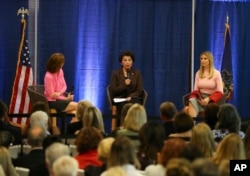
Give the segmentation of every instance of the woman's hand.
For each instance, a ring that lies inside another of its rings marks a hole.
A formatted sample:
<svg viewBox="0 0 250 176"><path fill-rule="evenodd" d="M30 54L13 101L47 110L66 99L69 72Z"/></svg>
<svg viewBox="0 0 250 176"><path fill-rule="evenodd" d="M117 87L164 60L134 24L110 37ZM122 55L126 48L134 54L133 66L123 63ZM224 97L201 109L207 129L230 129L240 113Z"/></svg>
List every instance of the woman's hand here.
<svg viewBox="0 0 250 176"><path fill-rule="evenodd" d="M210 100L210 98L208 97L205 98L197 101L201 104L200 105L204 106L208 105L208 104Z"/></svg>
<svg viewBox="0 0 250 176"><path fill-rule="evenodd" d="M131 101L131 97L127 97L126 100L127 101Z"/></svg>
<svg viewBox="0 0 250 176"><path fill-rule="evenodd" d="M54 99L57 99L61 94L61 92L54 92L52 95L53 100Z"/></svg>

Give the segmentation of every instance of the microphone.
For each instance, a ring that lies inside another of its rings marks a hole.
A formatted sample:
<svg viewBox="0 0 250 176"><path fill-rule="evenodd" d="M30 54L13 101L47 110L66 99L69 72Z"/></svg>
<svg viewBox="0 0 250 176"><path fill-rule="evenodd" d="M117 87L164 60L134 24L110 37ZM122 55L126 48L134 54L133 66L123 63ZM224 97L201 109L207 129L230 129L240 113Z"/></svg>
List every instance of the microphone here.
<svg viewBox="0 0 250 176"><path fill-rule="evenodd" d="M126 70L127 74L127 79L130 79L130 69L128 69Z"/></svg>
<svg viewBox="0 0 250 176"><path fill-rule="evenodd" d="M69 94L73 95L74 93L74 87L73 85L70 89Z"/></svg>

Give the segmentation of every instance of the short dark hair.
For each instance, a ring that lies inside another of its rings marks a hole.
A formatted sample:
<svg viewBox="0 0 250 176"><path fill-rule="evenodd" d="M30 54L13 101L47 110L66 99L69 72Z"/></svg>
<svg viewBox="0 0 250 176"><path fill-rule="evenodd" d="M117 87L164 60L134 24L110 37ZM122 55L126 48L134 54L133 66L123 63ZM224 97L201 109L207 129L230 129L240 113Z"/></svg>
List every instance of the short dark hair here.
<svg viewBox="0 0 250 176"><path fill-rule="evenodd" d="M184 112L177 112L175 116L174 117L174 127L177 133L179 133L187 131L192 129L194 125L194 122L191 116L188 114Z"/></svg>
<svg viewBox="0 0 250 176"><path fill-rule="evenodd" d="M135 61L134 54L132 51L128 50L125 50L121 52L119 56L119 62L122 62L123 57L126 56L130 56L132 58L133 62Z"/></svg>

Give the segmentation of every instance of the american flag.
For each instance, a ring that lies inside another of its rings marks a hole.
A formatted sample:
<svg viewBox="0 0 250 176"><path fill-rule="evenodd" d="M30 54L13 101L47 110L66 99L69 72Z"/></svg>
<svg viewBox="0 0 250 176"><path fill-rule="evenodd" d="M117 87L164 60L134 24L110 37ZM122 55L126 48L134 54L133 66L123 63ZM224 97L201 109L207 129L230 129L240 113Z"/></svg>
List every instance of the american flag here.
<svg viewBox="0 0 250 176"><path fill-rule="evenodd" d="M16 74L13 87L12 90L12 94L9 111L10 114L26 114L30 112L31 106L29 96L27 91L27 87L34 84L32 67L30 58L29 53L28 41L26 39L25 35L26 23L25 19L22 19L21 24L22 22L21 38L18 55ZM27 118L18 118L14 117L10 119L10 120L15 123L22 124L27 124L28 122Z"/></svg>

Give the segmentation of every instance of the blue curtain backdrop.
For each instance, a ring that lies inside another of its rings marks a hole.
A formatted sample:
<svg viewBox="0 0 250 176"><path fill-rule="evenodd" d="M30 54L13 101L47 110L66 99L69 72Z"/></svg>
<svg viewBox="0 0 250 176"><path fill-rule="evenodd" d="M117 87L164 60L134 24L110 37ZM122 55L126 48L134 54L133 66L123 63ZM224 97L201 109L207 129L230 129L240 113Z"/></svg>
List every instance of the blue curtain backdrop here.
<svg viewBox="0 0 250 176"><path fill-rule="evenodd" d="M145 88L148 92L148 100L146 106L148 115L153 116L158 115L160 102L172 100L180 111L183 107L182 102L182 96L190 91L191 34L192 14L192 0L186 0L70 0L41 0L39 6L38 31L38 55L37 84L43 84L43 77L45 73L45 67L48 57L55 52L63 52L66 58L64 69L66 79L68 86L75 86L75 100L87 99L93 102L105 114L111 114L106 95L106 87L109 83L112 70L119 68L118 56L121 50L130 49L135 53L135 61L134 66L142 72ZM250 14L249 2L233 2L197 0L195 18L195 47L194 72L199 68L199 54L204 50L210 50L214 53L216 67L220 70L222 58L226 15L228 14L230 19L232 52L234 81L234 96L232 102L238 109L242 118L249 118L247 102L250 96L248 92L250 85L248 78L249 72L247 68L249 64L249 41L250 22L246 19ZM0 17L2 24L0 30L0 96L8 105L11 95L11 90L15 73L20 33L20 17L16 16L17 9L23 6L28 8L26 4L17 0L3 2L0 8Z"/></svg>

